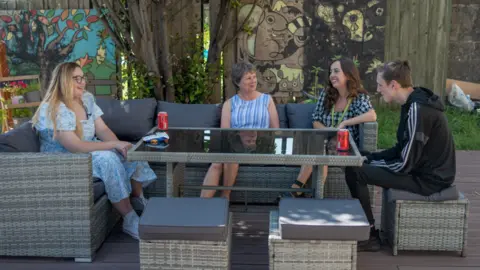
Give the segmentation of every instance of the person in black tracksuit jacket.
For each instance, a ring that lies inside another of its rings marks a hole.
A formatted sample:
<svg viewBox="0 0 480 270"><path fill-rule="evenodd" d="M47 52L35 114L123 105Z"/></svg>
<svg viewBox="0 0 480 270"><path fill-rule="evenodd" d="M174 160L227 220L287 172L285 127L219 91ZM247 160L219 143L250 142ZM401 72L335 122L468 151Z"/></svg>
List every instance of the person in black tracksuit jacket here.
<svg viewBox="0 0 480 270"><path fill-rule="evenodd" d="M391 148L377 153L361 153L367 158L362 167L346 167L345 172L346 181L353 198L358 198L371 226L370 239L358 244L359 251L376 251L380 249L379 234L374 225L375 221L370 206L370 199L367 184L388 188L403 190L427 196L451 186L455 179L456 169L455 148L452 134L449 128L441 99L430 90L425 88L412 86L410 67L408 61L393 61L379 67L377 71L377 90L387 103L394 102L402 105L401 110L400 121L397 132L397 144Z"/></svg>

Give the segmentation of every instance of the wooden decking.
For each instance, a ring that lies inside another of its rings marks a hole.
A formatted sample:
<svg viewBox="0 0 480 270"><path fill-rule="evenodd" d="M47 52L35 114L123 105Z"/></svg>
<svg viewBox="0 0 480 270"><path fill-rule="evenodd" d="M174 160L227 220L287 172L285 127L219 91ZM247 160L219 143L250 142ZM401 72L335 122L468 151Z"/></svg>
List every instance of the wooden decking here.
<svg viewBox="0 0 480 270"><path fill-rule="evenodd" d="M470 152L458 151L457 156L457 177L456 184L471 202L470 209L467 258L461 258L458 253L442 252L399 252L399 256L392 256L390 248L384 247L382 251L374 253L358 253L357 270L445 270L467 270L480 269L480 152ZM138 242L123 234L118 226L100 249L93 263L75 263L71 260L36 258L12 258L0 257L0 269L5 270L62 270L66 269L117 270L139 270ZM242 206L231 206L234 213L234 231L232 255L232 270L238 270L242 269L249 270L263 270L268 269L268 212L274 206L250 206L246 209ZM380 200L377 200L375 210L379 221ZM376 197L380 199L380 194Z"/></svg>

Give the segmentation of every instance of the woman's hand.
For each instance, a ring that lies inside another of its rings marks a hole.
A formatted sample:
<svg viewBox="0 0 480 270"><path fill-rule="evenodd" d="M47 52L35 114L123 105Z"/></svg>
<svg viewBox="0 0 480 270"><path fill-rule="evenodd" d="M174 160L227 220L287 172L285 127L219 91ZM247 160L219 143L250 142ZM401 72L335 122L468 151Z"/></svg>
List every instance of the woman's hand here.
<svg viewBox="0 0 480 270"><path fill-rule="evenodd" d="M347 125L345 121L343 121L338 125L338 129L345 129Z"/></svg>
<svg viewBox="0 0 480 270"><path fill-rule="evenodd" d="M326 128L326 126L322 123L318 121L313 121L313 123L312 124L314 129L319 129Z"/></svg>
<svg viewBox="0 0 480 270"><path fill-rule="evenodd" d="M114 149L115 149L121 153L124 158L128 157L127 156L127 153L130 148L132 148L133 145L131 143L123 141L115 141L114 144Z"/></svg>
<svg viewBox="0 0 480 270"><path fill-rule="evenodd" d="M335 137L337 136L333 137L328 141L327 146L327 150L330 152L334 152L336 151L337 141L337 137Z"/></svg>

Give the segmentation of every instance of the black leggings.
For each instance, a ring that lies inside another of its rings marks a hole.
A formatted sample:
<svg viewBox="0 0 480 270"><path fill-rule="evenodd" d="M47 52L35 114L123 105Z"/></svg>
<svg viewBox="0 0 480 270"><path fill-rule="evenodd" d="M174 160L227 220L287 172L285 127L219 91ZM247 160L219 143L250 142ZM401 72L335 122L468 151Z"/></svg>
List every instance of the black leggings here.
<svg viewBox="0 0 480 270"><path fill-rule="evenodd" d="M425 185L425 183L420 184L418 179L415 179L412 175L396 173L385 168L372 166L368 164L364 164L360 167L346 167L345 172L346 181L352 197L359 199L362 207L370 224L374 225L375 221L372 213L369 192L367 184L377 186L384 188L390 188L402 190L427 196L439 191L443 189L443 187L437 187L429 185Z"/></svg>

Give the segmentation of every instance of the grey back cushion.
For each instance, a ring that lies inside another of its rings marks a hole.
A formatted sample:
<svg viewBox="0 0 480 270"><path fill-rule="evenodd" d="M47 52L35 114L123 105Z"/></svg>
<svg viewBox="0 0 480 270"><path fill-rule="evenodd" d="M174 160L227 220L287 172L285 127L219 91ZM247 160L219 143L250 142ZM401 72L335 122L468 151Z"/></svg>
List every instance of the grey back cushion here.
<svg viewBox="0 0 480 270"><path fill-rule="evenodd" d="M168 113L168 123L169 127L189 127L193 128L214 127L220 127L221 111L221 106L217 104L189 104L173 103L161 101L158 101L157 108L156 112L164 111Z"/></svg>
<svg viewBox="0 0 480 270"><path fill-rule="evenodd" d="M288 121L289 128L313 128L312 119L312 115L315 108L316 104L302 104L290 103L286 105L286 113Z"/></svg>
<svg viewBox="0 0 480 270"><path fill-rule="evenodd" d="M97 97L96 101L97 105L101 108L104 114L102 118L106 124L117 136L120 140L131 141L136 141L140 139L148 133L154 125L155 112L156 106L156 100L153 98L134 100L128 100L122 101L110 98L101 97Z"/></svg>
<svg viewBox="0 0 480 270"><path fill-rule="evenodd" d="M20 125L20 126L6 133L0 135L0 152L40 152L40 144L39 139L37 135L36 130L32 129L32 125L30 121Z"/></svg>
<svg viewBox="0 0 480 270"><path fill-rule="evenodd" d="M288 120L286 112L286 105L284 104L277 104L276 107L279 119L280 127L281 128L288 128Z"/></svg>

